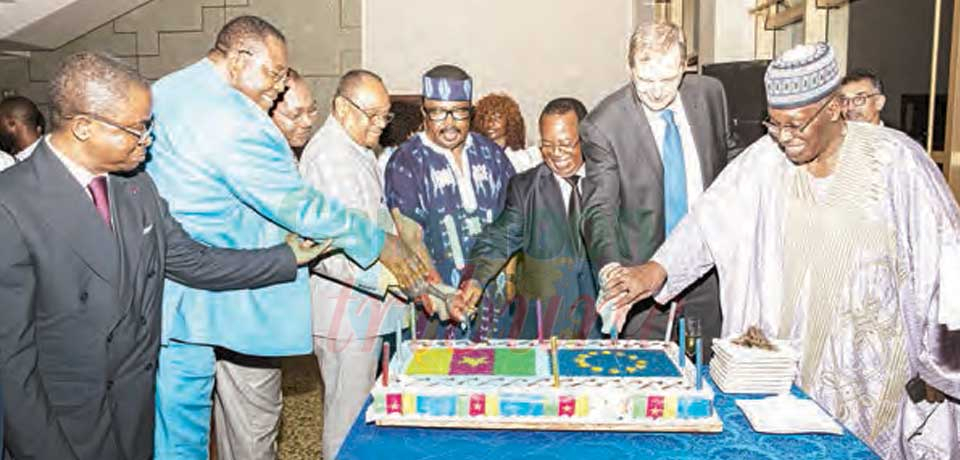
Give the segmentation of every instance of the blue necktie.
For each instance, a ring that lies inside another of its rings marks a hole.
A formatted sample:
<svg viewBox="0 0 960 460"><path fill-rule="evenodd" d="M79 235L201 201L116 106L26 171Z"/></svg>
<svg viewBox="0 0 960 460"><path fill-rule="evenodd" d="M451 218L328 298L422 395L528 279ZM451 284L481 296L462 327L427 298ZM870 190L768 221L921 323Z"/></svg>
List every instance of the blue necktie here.
<svg viewBox="0 0 960 460"><path fill-rule="evenodd" d="M662 154L664 189L664 210L666 235L668 236L677 224L687 212L688 208L686 184L685 164L681 140L678 128L674 120L674 112L668 109L661 112L661 116L666 125L663 139Z"/></svg>

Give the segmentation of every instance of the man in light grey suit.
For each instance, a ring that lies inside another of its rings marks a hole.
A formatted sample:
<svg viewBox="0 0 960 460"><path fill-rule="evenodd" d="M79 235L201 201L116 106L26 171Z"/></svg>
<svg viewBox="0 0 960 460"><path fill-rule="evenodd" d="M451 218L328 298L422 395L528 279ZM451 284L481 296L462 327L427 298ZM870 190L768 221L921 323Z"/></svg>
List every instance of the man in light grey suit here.
<svg viewBox="0 0 960 460"><path fill-rule="evenodd" d="M297 267L315 257L319 251L288 238L288 244L257 251L211 249L191 240L169 213L149 176L137 170L151 141L151 98L148 83L125 65L97 53L79 53L66 58L51 83L54 131L40 142L32 159L7 170L0 180L0 310L0 378L8 459L148 459L153 457L154 382L161 326L161 300L164 277L206 289L221 290L263 286L295 279Z"/></svg>
<svg viewBox="0 0 960 460"><path fill-rule="evenodd" d="M728 124L726 96L720 82L708 77L684 74L686 56L682 31L674 24L652 23L639 26L631 37L628 58L632 81L601 101L581 124L586 171L582 225L590 256L598 275L605 299L615 299L617 305L633 305L624 317L616 318L623 326L621 337L658 340L664 336L668 318L666 307L638 301L640 294L634 266L646 262L703 191L738 151ZM679 310L702 320L704 337L709 348L709 338L719 334L721 323L716 275L711 273L692 287L679 301Z"/></svg>

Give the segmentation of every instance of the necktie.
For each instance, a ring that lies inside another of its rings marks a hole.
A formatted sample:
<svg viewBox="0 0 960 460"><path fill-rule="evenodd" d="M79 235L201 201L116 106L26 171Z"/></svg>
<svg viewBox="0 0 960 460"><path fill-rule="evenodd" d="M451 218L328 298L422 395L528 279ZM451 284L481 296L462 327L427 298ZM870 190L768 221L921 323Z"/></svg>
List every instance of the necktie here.
<svg viewBox="0 0 960 460"><path fill-rule="evenodd" d="M112 229L107 188L107 178L104 176L97 176L87 186L88 190L93 198L93 202L97 212L100 216L108 228Z"/></svg>
<svg viewBox="0 0 960 460"><path fill-rule="evenodd" d="M572 188L568 202L568 219L574 246L575 253L579 255L583 253L583 245L580 230L579 223L581 211L581 196L578 187L580 178L577 174L563 178Z"/></svg>
<svg viewBox="0 0 960 460"><path fill-rule="evenodd" d="M685 165L682 144L678 128L674 120L674 112L668 109L661 112L661 117L666 123L663 141L662 154L664 189L664 204L665 228L667 236L687 212L688 206L687 197Z"/></svg>

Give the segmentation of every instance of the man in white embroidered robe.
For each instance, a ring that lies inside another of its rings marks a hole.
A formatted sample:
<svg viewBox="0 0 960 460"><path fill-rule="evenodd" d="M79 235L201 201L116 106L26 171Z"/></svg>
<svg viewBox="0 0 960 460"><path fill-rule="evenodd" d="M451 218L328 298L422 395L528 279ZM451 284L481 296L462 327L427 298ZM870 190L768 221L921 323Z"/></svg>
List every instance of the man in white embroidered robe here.
<svg viewBox="0 0 960 460"><path fill-rule="evenodd" d="M940 172L920 146L900 132L863 123L844 122L836 92L835 60L828 45L818 44L790 50L769 66L766 81L770 110L769 135L756 142L727 167L651 259L641 282L623 282L607 294L612 298L622 293L627 300L654 295L663 304L715 265L720 279L724 337L737 334L757 324L769 335L792 340L802 352L797 382L809 395L884 458L960 458L960 330L949 331L945 319L956 319L960 298L960 222L957 206ZM927 397L913 403L904 387L916 375L924 382Z"/></svg>

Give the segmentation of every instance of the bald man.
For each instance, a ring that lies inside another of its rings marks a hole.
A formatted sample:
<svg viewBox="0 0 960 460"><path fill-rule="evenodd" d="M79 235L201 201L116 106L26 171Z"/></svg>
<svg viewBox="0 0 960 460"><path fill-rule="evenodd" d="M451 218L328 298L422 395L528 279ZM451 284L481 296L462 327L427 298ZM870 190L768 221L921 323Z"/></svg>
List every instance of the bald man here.
<svg viewBox="0 0 960 460"><path fill-rule="evenodd" d="M287 78L287 88L279 97L271 112L271 118L287 140L295 156L299 160L303 148L309 139L314 125L318 117L318 107L309 84L296 70L290 69Z"/></svg>
<svg viewBox="0 0 960 460"><path fill-rule="evenodd" d="M0 102L0 149L5 150L18 161L26 160L37 146L45 128L45 120L39 109L34 102L24 96L11 96Z"/></svg>

